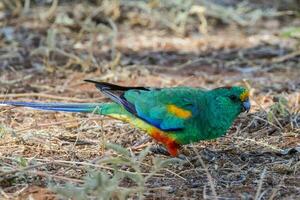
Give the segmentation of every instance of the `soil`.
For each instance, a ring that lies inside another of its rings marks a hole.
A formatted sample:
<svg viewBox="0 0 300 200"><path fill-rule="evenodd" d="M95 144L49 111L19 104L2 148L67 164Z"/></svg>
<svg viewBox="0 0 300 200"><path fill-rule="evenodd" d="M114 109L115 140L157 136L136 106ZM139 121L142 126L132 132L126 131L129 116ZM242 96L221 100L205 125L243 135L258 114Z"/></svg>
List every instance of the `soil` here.
<svg viewBox="0 0 300 200"><path fill-rule="evenodd" d="M235 24L221 25L209 28L208 35L197 34L192 30L183 37L171 31L154 27L149 28L128 25L125 20L117 21L118 35L84 29L82 24L64 25L54 23L50 20L44 21L31 15L12 15L3 21L4 26L0 28L0 96L2 100L57 102L99 102L108 101L93 85L82 81L86 79L100 80L128 86L172 87L181 85L211 89L226 85L245 85L250 88L252 107L250 113L242 113L225 136L214 141L205 141L183 147L182 152L190 161L182 165L178 164L169 165L147 181L143 194L146 199L214 199L216 194L218 199L300 199L299 154L300 148L300 67L299 38L285 38L280 35L280 31L287 26L300 24L299 18L291 17L288 24L285 19L277 18L267 19L250 27L241 27ZM103 142L108 141L122 146L137 154L145 148L156 144L142 132L125 123L105 117L91 114L76 114L38 111L24 108L1 107L0 114L0 189L0 197L22 199L60 199L49 187L49 182L57 184L71 183L80 185L91 168L86 163L92 164L104 157L117 155L110 150L103 148ZM165 159L169 157L150 153L146 157L143 172L148 173L154 157ZM124 180L121 185L130 188L133 182ZM281 103L281 99L286 99L287 103ZM138 198L133 194L132 199Z"/></svg>

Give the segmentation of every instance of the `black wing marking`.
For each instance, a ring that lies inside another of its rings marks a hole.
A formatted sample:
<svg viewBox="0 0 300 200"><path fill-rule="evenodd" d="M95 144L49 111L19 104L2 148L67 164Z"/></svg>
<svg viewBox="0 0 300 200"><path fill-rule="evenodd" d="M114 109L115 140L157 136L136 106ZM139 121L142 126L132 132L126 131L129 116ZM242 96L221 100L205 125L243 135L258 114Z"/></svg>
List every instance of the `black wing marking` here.
<svg viewBox="0 0 300 200"><path fill-rule="evenodd" d="M99 82L91 80L85 80L83 81L94 83L96 86L100 91L105 90L112 90L125 91L133 89L140 90L150 90L150 88L144 87L131 87L121 86L105 82Z"/></svg>
<svg viewBox="0 0 300 200"><path fill-rule="evenodd" d="M128 87L116 85L110 83L93 81L94 80L84 80L87 82L94 83L97 89L98 89L104 94L117 103L123 105L126 110L135 115L137 114L137 112L135 107L133 104L126 100L125 96L124 98L124 93L129 90L142 90L149 91L150 89L151 88L141 87Z"/></svg>

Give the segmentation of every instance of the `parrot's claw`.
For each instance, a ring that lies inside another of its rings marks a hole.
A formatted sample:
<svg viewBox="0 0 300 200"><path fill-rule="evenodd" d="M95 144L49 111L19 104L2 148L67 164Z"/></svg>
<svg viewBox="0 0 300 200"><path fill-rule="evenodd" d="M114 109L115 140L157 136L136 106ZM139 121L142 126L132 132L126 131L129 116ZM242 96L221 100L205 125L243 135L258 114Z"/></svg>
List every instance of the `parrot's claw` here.
<svg viewBox="0 0 300 200"><path fill-rule="evenodd" d="M169 152L168 153L167 149L161 146L157 145L153 146L150 149L151 152L155 154L159 154L167 156L171 156ZM188 160L186 156L182 154L178 154L180 155L177 155L177 159L178 158L182 160Z"/></svg>

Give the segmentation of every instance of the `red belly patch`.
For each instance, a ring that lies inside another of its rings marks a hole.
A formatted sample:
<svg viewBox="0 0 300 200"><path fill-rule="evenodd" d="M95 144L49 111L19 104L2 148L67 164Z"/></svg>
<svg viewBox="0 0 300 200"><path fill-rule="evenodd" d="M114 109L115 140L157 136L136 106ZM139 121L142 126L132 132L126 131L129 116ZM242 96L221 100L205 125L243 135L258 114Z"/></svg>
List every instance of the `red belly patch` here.
<svg viewBox="0 0 300 200"><path fill-rule="evenodd" d="M151 137L152 137L159 142L165 145L169 153L174 157L178 155L178 150L180 146L174 139L167 136L166 135L166 134L159 130L155 129L154 128L151 132Z"/></svg>

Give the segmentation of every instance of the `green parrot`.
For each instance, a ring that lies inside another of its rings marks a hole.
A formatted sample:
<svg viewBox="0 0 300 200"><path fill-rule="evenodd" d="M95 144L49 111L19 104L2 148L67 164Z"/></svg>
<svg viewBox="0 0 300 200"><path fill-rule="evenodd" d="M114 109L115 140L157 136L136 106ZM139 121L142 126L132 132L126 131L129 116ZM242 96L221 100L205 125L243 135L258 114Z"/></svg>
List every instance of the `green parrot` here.
<svg viewBox="0 0 300 200"><path fill-rule="evenodd" d="M180 146L203 140L214 139L225 135L227 131L240 113L249 110L251 106L249 99L249 91L243 87L238 86L228 87L221 87L210 90L188 87L159 88L141 87L125 87L103 82L98 82L91 80L85 80L88 82L94 83L97 88L105 95L110 98L113 102L105 103L83 103L79 104L55 103L44 103L22 102L8 101L0 102L0 105L23 106L43 110L92 113L107 116L127 122L143 130L160 143L164 144L170 155L177 156Z"/></svg>

